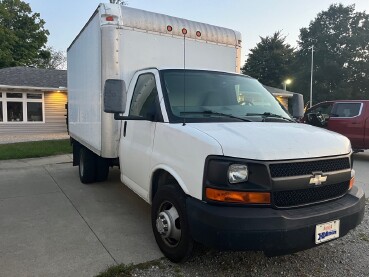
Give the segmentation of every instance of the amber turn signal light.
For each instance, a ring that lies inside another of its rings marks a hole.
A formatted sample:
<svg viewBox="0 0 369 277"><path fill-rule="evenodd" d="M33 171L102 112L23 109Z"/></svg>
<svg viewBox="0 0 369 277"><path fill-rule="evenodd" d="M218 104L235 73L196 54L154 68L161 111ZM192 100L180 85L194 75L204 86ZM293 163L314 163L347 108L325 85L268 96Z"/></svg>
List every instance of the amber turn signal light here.
<svg viewBox="0 0 369 277"><path fill-rule="evenodd" d="M231 203L257 204L270 204L271 200L270 193L266 192L249 192L229 191L221 190L210 188L206 188L206 195L207 199L215 201Z"/></svg>
<svg viewBox="0 0 369 277"><path fill-rule="evenodd" d="M355 177L352 177L349 184L349 190L352 189L353 186L355 182Z"/></svg>

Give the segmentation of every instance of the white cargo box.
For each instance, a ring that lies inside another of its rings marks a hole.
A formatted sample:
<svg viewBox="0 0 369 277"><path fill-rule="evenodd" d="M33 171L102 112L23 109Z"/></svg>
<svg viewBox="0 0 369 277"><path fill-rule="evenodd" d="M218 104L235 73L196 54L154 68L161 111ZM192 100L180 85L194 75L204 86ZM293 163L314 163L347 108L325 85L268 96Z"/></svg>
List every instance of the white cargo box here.
<svg viewBox="0 0 369 277"><path fill-rule="evenodd" d="M115 4L100 4L94 14L68 49L68 92L69 130L71 137L75 139L99 155L106 158L114 158L118 157L120 122L113 119L113 115L104 113L102 107L102 95L105 79L124 79L128 88L132 75L138 70L149 67L162 68L184 68L184 36L181 31L184 27L187 31L185 44L186 50L186 68L197 69L207 69L234 72L240 72L241 35L237 31L164 15L131 8Z"/></svg>

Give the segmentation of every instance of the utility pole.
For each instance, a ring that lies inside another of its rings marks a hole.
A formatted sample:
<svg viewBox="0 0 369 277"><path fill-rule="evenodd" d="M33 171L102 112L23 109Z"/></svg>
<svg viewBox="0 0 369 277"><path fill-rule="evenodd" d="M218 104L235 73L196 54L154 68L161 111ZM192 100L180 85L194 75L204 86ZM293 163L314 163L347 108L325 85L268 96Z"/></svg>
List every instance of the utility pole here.
<svg viewBox="0 0 369 277"><path fill-rule="evenodd" d="M310 93L310 108L312 107L313 99L312 101L313 93L313 71L314 55L314 44L311 48L312 52L311 53L311 76Z"/></svg>

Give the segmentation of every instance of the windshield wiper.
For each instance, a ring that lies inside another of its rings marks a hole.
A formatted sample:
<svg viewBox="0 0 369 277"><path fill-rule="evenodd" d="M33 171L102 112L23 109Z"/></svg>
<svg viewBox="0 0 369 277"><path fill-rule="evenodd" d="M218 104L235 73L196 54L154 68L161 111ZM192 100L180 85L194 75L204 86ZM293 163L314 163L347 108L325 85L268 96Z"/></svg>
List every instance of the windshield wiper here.
<svg viewBox="0 0 369 277"><path fill-rule="evenodd" d="M236 119L247 122L252 122L251 120L244 118L236 116L229 114L219 112L215 112L210 110L206 110L202 111L192 111L180 112L180 114L198 114L213 115L217 115L226 117Z"/></svg>
<svg viewBox="0 0 369 277"><path fill-rule="evenodd" d="M284 117L280 115L268 112L264 112L266 113L247 113L246 116L262 116L264 119L269 117L269 118L271 117L278 118L286 120L290 122L294 122L295 123L296 121L286 117Z"/></svg>

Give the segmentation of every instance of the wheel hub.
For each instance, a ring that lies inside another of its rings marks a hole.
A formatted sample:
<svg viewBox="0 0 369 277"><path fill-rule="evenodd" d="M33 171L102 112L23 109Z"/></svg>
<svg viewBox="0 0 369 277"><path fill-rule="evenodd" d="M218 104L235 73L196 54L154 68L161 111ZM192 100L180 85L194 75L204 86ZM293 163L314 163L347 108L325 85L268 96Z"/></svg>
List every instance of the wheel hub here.
<svg viewBox="0 0 369 277"><path fill-rule="evenodd" d="M160 212L157 218L156 222L156 226L157 230L162 237L167 238L168 238L171 232L171 226L172 226L170 218L168 214L164 211L162 212Z"/></svg>
<svg viewBox="0 0 369 277"><path fill-rule="evenodd" d="M176 208L172 203L168 201L164 201L161 205L158 212L159 212L156 221L156 229L159 234L164 242L170 247L175 247L179 244L181 237L180 219L178 212Z"/></svg>

